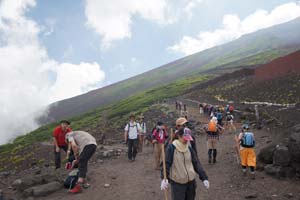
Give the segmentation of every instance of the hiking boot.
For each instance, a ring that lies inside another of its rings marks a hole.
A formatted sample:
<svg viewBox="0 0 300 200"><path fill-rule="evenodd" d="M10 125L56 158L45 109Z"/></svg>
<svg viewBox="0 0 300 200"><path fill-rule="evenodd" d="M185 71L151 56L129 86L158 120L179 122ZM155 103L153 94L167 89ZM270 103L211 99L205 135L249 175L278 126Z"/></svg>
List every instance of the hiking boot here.
<svg viewBox="0 0 300 200"><path fill-rule="evenodd" d="M250 178L253 180L255 180L255 172L251 172L250 174Z"/></svg>
<svg viewBox="0 0 300 200"><path fill-rule="evenodd" d="M213 164L217 163L216 162L216 158L213 159Z"/></svg>
<svg viewBox="0 0 300 200"><path fill-rule="evenodd" d="M80 184L77 183L73 189L69 190L69 193L78 194L76 193L81 193L82 192L82 188L81 188Z"/></svg>
<svg viewBox="0 0 300 200"><path fill-rule="evenodd" d="M82 188L86 189L90 188L90 184L86 182L86 184L85 182L82 186Z"/></svg>
<svg viewBox="0 0 300 200"><path fill-rule="evenodd" d="M209 158L208 161L209 165L212 161L211 158Z"/></svg>
<svg viewBox="0 0 300 200"><path fill-rule="evenodd" d="M244 169L241 171L243 172L243 176L246 176L247 172L247 171L248 170Z"/></svg>
<svg viewBox="0 0 300 200"><path fill-rule="evenodd" d="M133 163L134 162L136 158L134 156L132 159Z"/></svg>

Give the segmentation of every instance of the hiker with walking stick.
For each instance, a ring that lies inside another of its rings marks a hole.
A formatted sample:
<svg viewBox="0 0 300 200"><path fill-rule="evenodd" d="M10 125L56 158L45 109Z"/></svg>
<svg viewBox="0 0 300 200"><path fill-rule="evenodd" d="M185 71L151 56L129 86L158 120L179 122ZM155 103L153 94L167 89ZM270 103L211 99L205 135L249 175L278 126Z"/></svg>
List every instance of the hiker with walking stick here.
<svg viewBox="0 0 300 200"><path fill-rule="evenodd" d="M168 145L166 153L165 171L166 177L163 176L164 170L162 172L161 190L167 190L170 181L171 187L172 200L194 200L196 196L196 179L197 173L201 181L203 181L204 186L209 190L209 183L208 178L202 167L198 158L195 152L188 143L194 139L189 134L184 132L184 128L177 131L178 139L174 140L173 143Z"/></svg>

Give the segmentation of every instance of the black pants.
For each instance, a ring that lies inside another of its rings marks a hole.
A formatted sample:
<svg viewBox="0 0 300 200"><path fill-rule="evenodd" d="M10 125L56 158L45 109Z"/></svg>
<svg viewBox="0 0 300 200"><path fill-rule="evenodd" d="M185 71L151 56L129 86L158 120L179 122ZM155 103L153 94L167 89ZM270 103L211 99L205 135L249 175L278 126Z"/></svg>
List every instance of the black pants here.
<svg viewBox="0 0 300 200"><path fill-rule="evenodd" d="M128 158L129 160L134 159L135 159L135 158L137 154L138 143L138 139L128 139Z"/></svg>
<svg viewBox="0 0 300 200"><path fill-rule="evenodd" d="M56 152L56 147L54 146L55 163L55 167L58 168L62 167L61 166L61 154L60 150L59 152ZM65 151L66 152L67 152L68 146L66 145L64 146L59 146L59 148Z"/></svg>
<svg viewBox="0 0 300 200"><path fill-rule="evenodd" d="M55 165L56 169L61 167L61 154L60 152L56 152L56 148L54 147L55 163ZM74 156L72 149L71 152L70 151L68 162L72 162L75 159ZM59 148L63 150L65 152L67 152L68 148L68 146L66 145L64 146L59 146Z"/></svg>
<svg viewBox="0 0 300 200"><path fill-rule="evenodd" d="M79 168L79 178L86 178L88 163L89 160L95 152L97 147L95 144L92 144L85 146L83 150L79 156Z"/></svg>
<svg viewBox="0 0 300 200"><path fill-rule="evenodd" d="M180 184L172 182L171 183L171 190L172 200L194 200L196 196L196 181L194 180L185 184Z"/></svg>

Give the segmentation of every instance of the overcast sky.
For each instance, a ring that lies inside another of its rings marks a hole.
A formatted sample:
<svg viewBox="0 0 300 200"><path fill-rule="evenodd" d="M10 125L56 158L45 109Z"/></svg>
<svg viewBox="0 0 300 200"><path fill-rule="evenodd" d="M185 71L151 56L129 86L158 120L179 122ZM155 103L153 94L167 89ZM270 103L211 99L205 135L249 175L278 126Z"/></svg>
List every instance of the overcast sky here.
<svg viewBox="0 0 300 200"><path fill-rule="evenodd" d="M0 137L0 144L17 135L37 127L34 118L43 106L53 102L81 94L94 89L134 76L190 54L237 39L243 35L257 30L288 21L300 16L300 7L297 1L282 0L150 0L62 0L0 0L0 104Z"/></svg>

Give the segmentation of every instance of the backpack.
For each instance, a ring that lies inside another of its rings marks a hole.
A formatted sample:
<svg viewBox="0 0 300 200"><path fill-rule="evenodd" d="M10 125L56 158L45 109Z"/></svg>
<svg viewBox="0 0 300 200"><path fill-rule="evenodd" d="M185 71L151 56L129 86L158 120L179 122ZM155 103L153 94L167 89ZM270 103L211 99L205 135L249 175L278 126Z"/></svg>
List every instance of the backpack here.
<svg viewBox="0 0 300 200"><path fill-rule="evenodd" d="M221 113L217 113L217 120L222 120L222 114Z"/></svg>
<svg viewBox="0 0 300 200"><path fill-rule="evenodd" d="M137 132L138 134L138 123L135 123L135 126L130 126L130 123L128 123L128 134L130 132L130 128L133 127L131 128L136 127Z"/></svg>
<svg viewBox="0 0 300 200"><path fill-rule="evenodd" d="M77 183L79 170L77 169L73 170L69 173L69 174L65 181L64 182L64 186L67 190L68 188L69 190L74 188L76 184Z"/></svg>
<svg viewBox="0 0 300 200"><path fill-rule="evenodd" d="M208 124L208 131L211 132L217 132L217 125L214 121L210 121Z"/></svg>
<svg viewBox="0 0 300 200"><path fill-rule="evenodd" d="M252 132L245 132L243 135L241 142L241 145L242 147L251 148L255 146L254 136Z"/></svg>
<svg viewBox="0 0 300 200"><path fill-rule="evenodd" d="M234 111L234 107L232 106L230 106L229 109L230 112L233 112Z"/></svg>

